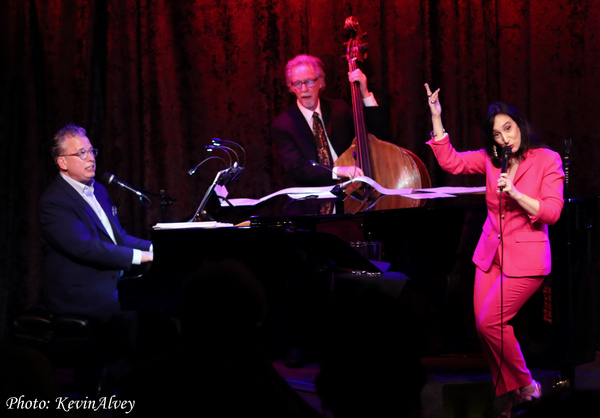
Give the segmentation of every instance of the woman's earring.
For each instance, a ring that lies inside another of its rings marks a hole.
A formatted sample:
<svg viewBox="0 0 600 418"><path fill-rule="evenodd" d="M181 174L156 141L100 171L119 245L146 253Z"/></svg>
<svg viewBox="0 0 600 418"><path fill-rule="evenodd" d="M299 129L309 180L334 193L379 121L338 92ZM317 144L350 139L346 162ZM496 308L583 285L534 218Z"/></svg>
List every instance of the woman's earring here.
<svg viewBox="0 0 600 418"><path fill-rule="evenodd" d="M493 146L493 153L496 158L499 158L497 147L498 146Z"/></svg>

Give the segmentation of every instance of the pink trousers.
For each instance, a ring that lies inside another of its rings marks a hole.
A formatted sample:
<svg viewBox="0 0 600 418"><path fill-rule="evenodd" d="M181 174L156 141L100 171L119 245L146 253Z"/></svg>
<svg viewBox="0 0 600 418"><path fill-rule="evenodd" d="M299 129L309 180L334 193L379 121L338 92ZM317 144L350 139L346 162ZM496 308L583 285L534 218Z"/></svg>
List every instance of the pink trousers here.
<svg viewBox="0 0 600 418"><path fill-rule="evenodd" d="M524 358L512 327L506 323L516 315L519 310L541 285L544 277L506 277L500 278L500 267L495 261L489 271L485 272L477 268L475 276L474 295L474 306L477 331L485 354L487 358L495 385L497 396L515 390L532 383L532 376L526 365Z"/></svg>

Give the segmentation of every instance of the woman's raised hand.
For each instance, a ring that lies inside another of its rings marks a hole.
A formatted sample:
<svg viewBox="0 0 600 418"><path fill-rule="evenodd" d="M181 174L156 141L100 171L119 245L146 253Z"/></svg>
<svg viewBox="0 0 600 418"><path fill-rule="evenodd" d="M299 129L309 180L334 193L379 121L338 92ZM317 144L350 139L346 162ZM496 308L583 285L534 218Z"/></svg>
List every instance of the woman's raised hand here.
<svg viewBox="0 0 600 418"><path fill-rule="evenodd" d="M428 84L426 83L424 84L427 94L427 98L429 106L431 112L432 124L433 129L431 133L432 138L436 140L441 140L445 135L445 131L443 127L441 115L442 110L441 105L439 99L439 94L440 90L439 88L432 93Z"/></svg>
<svg viewBox="0 0 600 418"><path fill-rule="evenodd" d="M432 117L440 117L442 110L441 105L439 99L439 94L440 90L439 88L432 93L429 85L426 83L424 84L427 94L428 102Z"/></svg>

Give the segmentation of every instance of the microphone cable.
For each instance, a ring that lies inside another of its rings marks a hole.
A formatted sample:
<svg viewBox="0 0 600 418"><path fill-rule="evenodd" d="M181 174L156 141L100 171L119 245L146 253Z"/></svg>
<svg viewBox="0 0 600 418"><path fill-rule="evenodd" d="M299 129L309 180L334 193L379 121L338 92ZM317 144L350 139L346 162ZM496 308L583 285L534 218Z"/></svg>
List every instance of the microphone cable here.
<svg viewBox="0 0 600 418"><path fill-rule="evenodd" d="M500 345L501 343L500 352L500 359L494 385L494 395L495 395L501 375L504 359L504 276L503 272L504 260L504 237L502 219L502 212L503 191L504 187L501 187L499 197L498 218L500 234L500 284ZM511 149L508 145L502 148L501 170L501 174L507 172L511 153Z"/></svg>
<svg viewBox="0 0 600 418"><path fill-rule="evenodd" d="M502 195L503 191L501 189L499 197L499 219L500 241L500 312L500 360L494 384L493 396L495 396L496 391L501 374L504 358L504 311L504 281L503 276L504 254L504 239L502 219Z"/></svg>

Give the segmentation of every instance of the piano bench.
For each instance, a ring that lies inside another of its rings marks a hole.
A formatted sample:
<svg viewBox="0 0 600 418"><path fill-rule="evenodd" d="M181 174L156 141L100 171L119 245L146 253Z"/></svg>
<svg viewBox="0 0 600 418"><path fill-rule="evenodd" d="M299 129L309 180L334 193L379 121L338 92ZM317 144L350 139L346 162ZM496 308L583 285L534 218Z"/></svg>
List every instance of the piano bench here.
<svg viewBox="0 0 600 418"><path fill-rule="evenodd" d="M94 328L90 319L80 315L60 314L42 309L34 309L22 313L14 317L11 322L10 339L14 345L34 349L44 354L50 363L57 383L65 390L70 391L93 394L102 380L105 365L103 360L98 356L94 336Z"/></svg>
<svg viewBox="0 0 600 418"><path fill-rule="evenodd" d="M89 319L79 315L58 314L42 309L34 309L18 315L12 320L12 339L14 343L35 348L43 352L52 360L53 358L67 356L78 353L90 347L92 339L92 329Z"/></svg>

